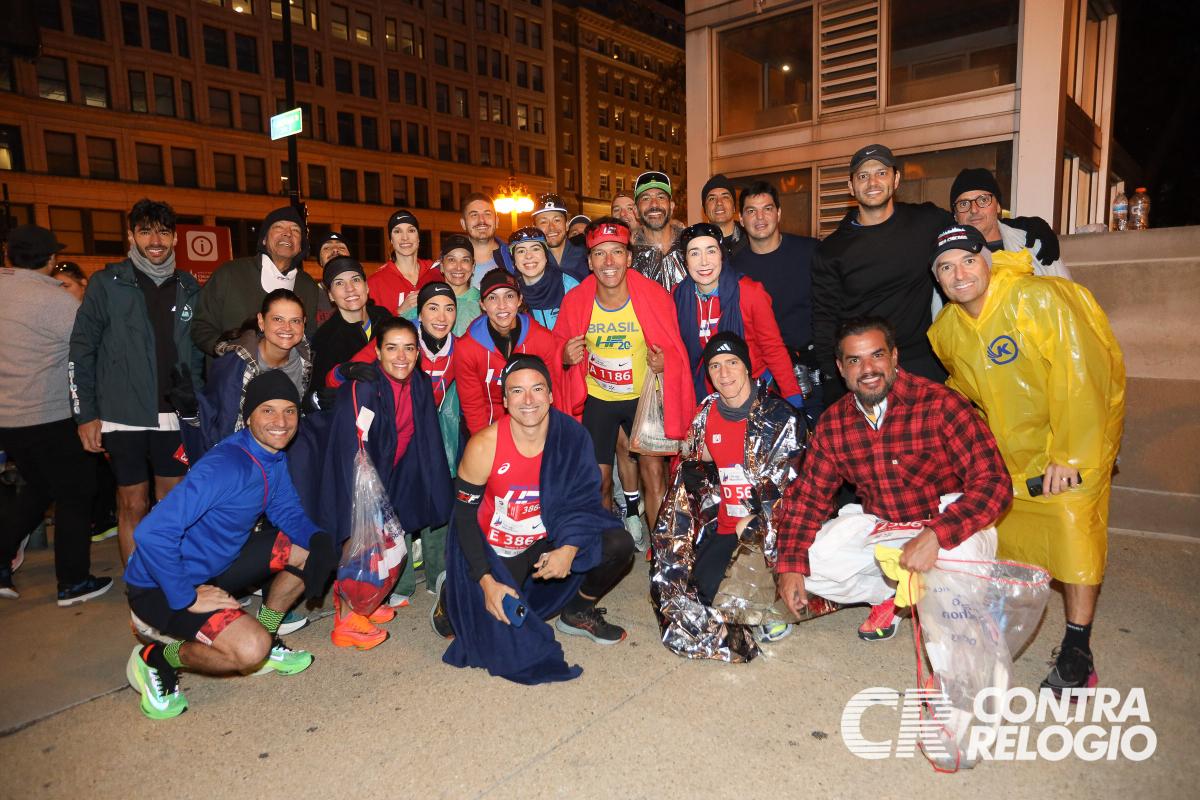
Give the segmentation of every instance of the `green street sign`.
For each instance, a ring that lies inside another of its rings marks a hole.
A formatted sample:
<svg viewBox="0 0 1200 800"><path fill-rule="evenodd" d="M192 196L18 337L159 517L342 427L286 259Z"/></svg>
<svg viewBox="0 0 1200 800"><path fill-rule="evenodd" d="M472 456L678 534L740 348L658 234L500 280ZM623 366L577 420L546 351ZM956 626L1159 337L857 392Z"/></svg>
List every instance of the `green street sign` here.
<svg viewBox="0 0 1200 800"><path fill-rule="evenodd" d="M271 117L270 122L271 140L277 140L298 134L303 130L301 108L295 108Z"/></svg>

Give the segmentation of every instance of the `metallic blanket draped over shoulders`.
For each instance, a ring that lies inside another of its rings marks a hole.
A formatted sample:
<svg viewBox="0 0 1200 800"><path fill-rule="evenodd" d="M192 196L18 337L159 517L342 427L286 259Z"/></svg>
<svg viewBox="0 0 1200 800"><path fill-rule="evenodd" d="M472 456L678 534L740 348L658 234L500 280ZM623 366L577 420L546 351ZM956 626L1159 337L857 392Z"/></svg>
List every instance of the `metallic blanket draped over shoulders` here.
<svg viewBox="0 0 1200 800"><path fill-rule="evenodd" d="M773 573L777 552L773 512L789 483L797 477L796 460L803 447L803 430L790 406L758 381L748 420L744 467L752 485L751 497L745 502L754 517L742 534L712 607L702 605L690 580L697 541L703 536L716 536L720 489L713 464L700 461L708 415L716 412L717 394L710 395L701 404L685 440L652 541L655 556L651 579L651 595L660 624L663 643L674 653L693 658L709 658L735 662L749 661L760 652L750 626L784 618L772 608L776 600Z"/></svg>

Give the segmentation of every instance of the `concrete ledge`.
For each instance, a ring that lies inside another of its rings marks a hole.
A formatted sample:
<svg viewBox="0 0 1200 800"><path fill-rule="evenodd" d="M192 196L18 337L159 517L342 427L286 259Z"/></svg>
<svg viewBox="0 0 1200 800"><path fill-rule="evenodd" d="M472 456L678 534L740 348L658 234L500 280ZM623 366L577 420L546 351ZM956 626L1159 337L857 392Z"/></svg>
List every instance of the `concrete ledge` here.
<svg viewBox="0 0 1200 800"><path fill-rule="evenodd" d="M1060 242L1063 260L1073 269L1078 264L1097 264L1141 261L1148 258L1157 259L1200 258L1200 226L1153 229L1142 231L1126 231L1095 234L1078 234L1060 237Z"/></svg>

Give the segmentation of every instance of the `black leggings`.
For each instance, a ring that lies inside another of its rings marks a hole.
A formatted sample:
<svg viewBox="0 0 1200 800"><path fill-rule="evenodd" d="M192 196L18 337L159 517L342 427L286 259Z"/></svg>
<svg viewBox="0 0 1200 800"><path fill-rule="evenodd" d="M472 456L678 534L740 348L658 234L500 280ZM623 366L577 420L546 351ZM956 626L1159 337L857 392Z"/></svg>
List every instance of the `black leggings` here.
<svg viewBox="0 0 1200 800"><path fill-rule="evenodd" d="M704 536L696 549L692 573L692 581L696 588L699 601L706 606L711 605L728 568L732 556L738 542L738 536L734 534L710 534Z"/></svg>
<svg viewBox="0 0 1200 800"><path fill-rule="evenodd" d="M601 555L599 563L585 574L579 592L591 598L598 598L615 585L631 562L634 549L633 540L628 532L622 527L609 529L602 532ZM511 574L517 587L521 587L530 573L534 564L545 553L555 549L549 540L543 539L516 556L501 559Z"/></svg>

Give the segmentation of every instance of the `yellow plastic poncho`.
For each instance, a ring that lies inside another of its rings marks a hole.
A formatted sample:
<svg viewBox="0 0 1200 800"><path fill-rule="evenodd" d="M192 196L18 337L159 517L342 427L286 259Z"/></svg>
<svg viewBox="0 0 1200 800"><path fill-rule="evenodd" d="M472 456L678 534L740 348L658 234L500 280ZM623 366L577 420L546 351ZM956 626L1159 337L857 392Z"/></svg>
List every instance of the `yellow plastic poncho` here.
<svg viewBox="0 0 1200 800"><path fill-rule="evenodd" d="M1014 482L1014 504L998 522L999 556L1043 566L1056 578L1067 583L1093 585L1102 582L1106 558L1108 510L1112 471L1123 430L1125 372L1122 354L1104 313L1087 288L1065 279L1033 276L1031 253L1026 251L993 253L991 278L984 306L977 320L956 303L945 306L928 332L934 351L951 374L947 383L982 409ZM1054 496L1030 497L1025 480L1042 475L1050 462L1073 467L1081 472L1082 486Z"/></svg>

